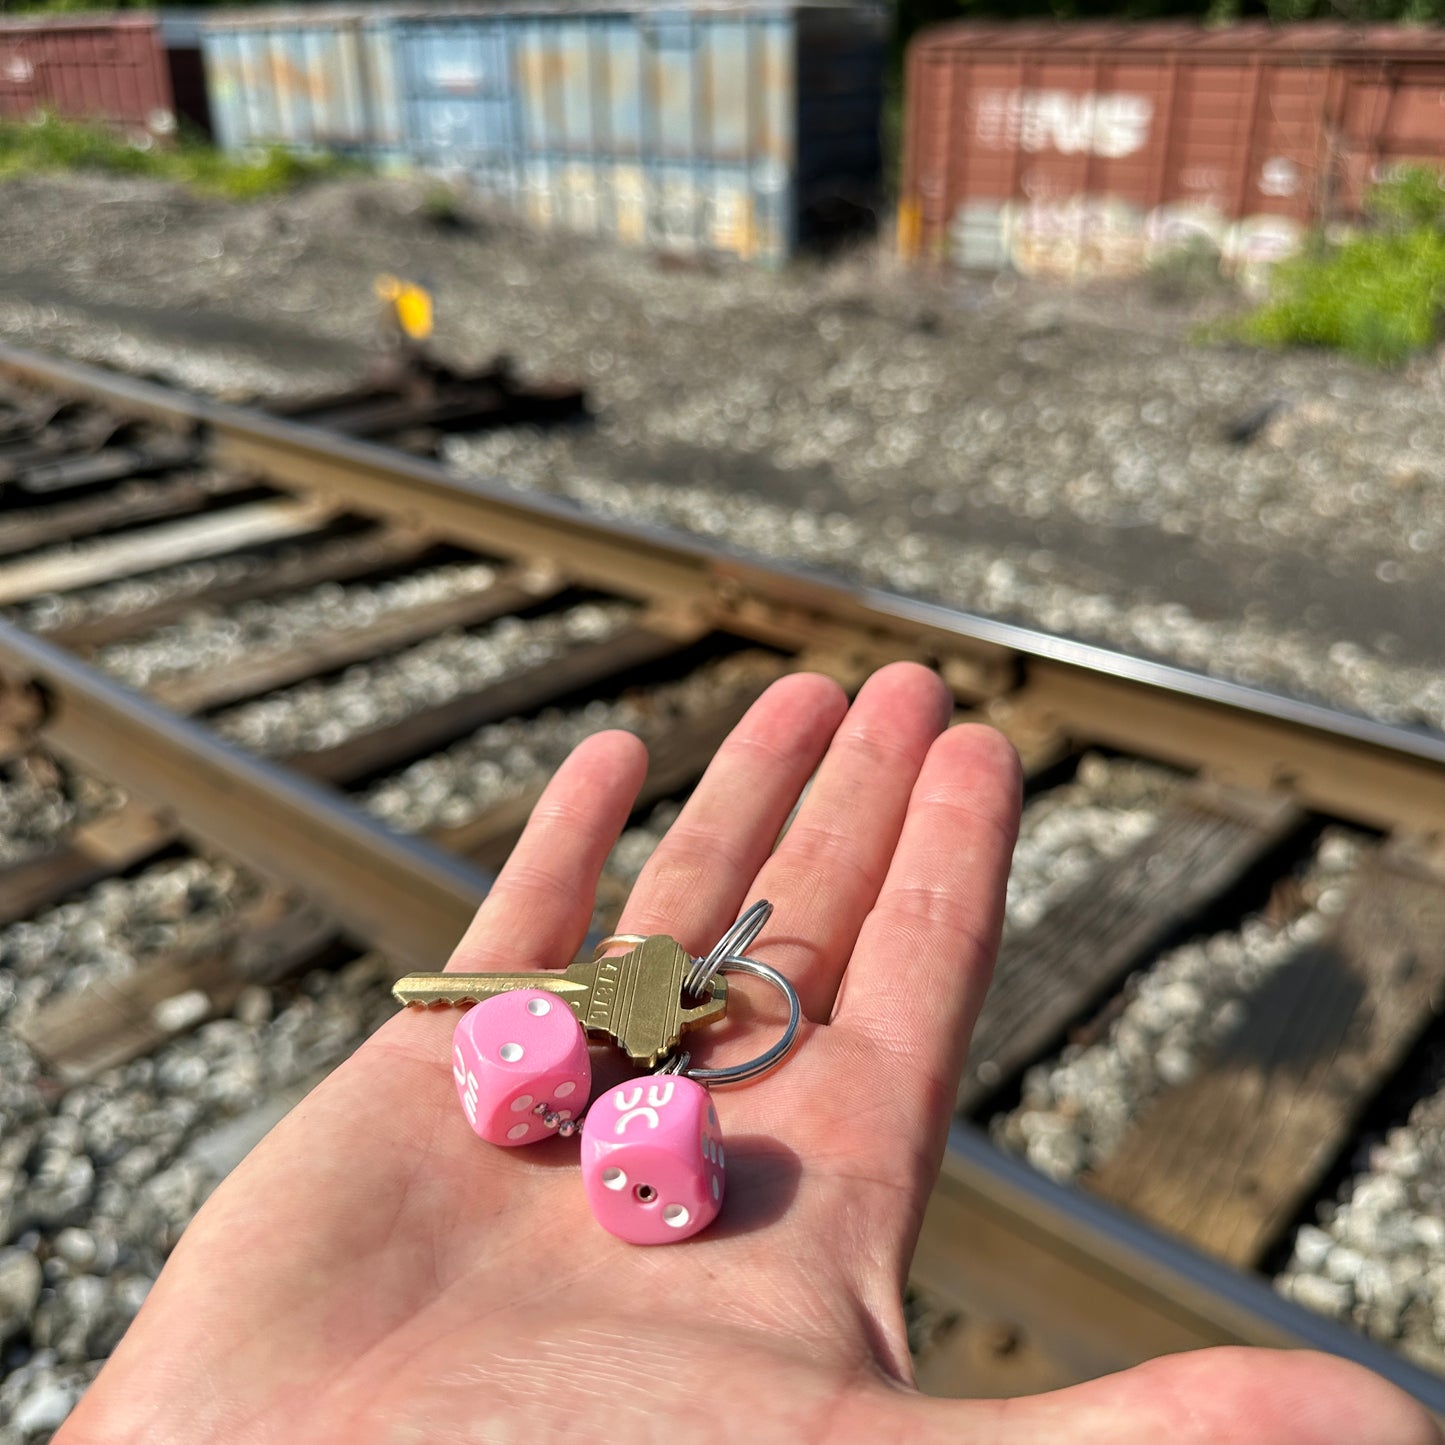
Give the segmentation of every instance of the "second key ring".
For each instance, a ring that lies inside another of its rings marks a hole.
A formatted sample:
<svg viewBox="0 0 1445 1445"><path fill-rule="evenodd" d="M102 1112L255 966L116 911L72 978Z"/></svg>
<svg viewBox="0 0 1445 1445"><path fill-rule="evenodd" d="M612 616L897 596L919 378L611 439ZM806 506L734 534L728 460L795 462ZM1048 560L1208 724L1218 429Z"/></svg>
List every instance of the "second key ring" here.
<svg viewBox="0 0 1445 1445"><path fill-rule="evenodd" d="M780 1064L796 1043L801 1021L801 1007L799 997L791 982L780 972L768 965L742 955L728 955L715 964L713 971L746 973L769 982L782 993L788 1002L789 1016L779 1039L761 1055L743 1063L713 1068L689 1068L690 1054L684 1053L674 1056L680 1062L674 1069L664 1064L664 1070L683 1074L700 1083L714 1086L741 1083L757 1078Z"/></svg>
<svg viewBox="0 0 1445 1445"><path fill-rule="evenodd" d="M775 1068L795 1046L801 1022L800 998L790 981L775 968L747 956L745 950L752 945L774 911L769 900L758 900L748 907L707 954L694 958L683 982L684 993L696 997L702 995L718 972L741 972L763 979L784 994L790 1012L781 1037L765 1053L743 1063L710 1069L688 1067L691 1055L686 1052L675 1053L661 1067L659 1072L685 1075L703 1084L722 1085L747 1082ZM596 946L594 957L600 958L609 948L619 945L637 946L645 941L645 935L618 934L605 937Z"/></svg>

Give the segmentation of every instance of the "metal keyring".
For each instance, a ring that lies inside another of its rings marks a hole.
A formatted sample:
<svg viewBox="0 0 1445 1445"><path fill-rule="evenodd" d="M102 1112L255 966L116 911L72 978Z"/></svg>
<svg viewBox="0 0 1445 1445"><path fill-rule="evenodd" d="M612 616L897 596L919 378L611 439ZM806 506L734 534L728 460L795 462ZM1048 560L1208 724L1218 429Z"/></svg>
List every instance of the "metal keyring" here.
<svg viewBox="0 0 1445 1445"><path fill-rule="evenodd" d="M710 1069L687 1067L691 1055L681 1054L674 1057L682 1062L675 1069L669 1067L673 1060L663 1067L666 1071L681 1073L702 1084L721 1085L745 1082L760 1076L780 1064L796 1043L801 1020L801 1006L797 992L787 978L771 966L741 955L729 955L718 964L714 971L747 973L769 982L787 997L790 1016L780 1039L766 1051L755 1059L739 1064Z"/></svg>
<svg viewBox="0 0 1445 1445"><path fill-rule="evenodd" d="M744 956L773 913L773 906L768 900L760 900L748 907L705 957L695 960L693 966L683 979L683 993L696 998L703 993L727 957Z"/></svg>

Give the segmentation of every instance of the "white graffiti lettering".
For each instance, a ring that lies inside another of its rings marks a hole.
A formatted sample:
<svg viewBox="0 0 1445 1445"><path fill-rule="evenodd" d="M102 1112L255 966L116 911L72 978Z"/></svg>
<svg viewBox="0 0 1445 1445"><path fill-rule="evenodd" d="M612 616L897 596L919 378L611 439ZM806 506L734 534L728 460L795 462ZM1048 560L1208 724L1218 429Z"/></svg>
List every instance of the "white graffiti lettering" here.
<svg viewBox="0 0 1445 1445"><path fill-rule="evenodd" d="M1029 153L1053 149L1066 154L1086 153L1114 159L1137 153L1147 143L1153 105L1146 96L1124 93L1075 93L1059 90L991 90L980 93L975 103L976 133L980 144L993 149L1021 149Z"/></svg>

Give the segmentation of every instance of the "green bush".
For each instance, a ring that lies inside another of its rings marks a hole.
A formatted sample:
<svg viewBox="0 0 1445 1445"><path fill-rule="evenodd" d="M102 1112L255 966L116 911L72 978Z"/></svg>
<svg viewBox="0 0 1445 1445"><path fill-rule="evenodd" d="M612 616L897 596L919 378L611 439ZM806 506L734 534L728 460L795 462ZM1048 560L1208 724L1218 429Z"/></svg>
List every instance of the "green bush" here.
<svg viewBox="0 0 1445 1445"><path fill-rule="evenodd" d="M1384 229L1405 230L1417 227L1445 229L1445 191L1442 187L1440 175L1430 166L1401 166L1385 181L1374 187L1366 199L1366 210L1374 223Z"/></svg>
<svg viewBox="0 0 1445 1445"><path fill-rule="evenodd" d="M1270 278L1270 299L1234 327L1234 335L1257 344L1280 347L1299 345L1334 348L1378 365L1398 365L1438 340L1441 315L1445 308L1445 195L1433 170L1417 167L1406 169L1372 192L1366 206L1376 228L1334 244L1316 236L1302 254L1277 266Z"/></svg>
<svg viewBox="0 0 1445 1445"><path fill-rule="evenodd" d="M202 192L243 200L284 192L315 179L359 169L355 164L326 156L306 157L275 147L252 157L234 158L187 138L171 146L151 142L138 145L104 128L51 118L32 123L0 123L0 177L31 173L80 170L151 176L187 185Z"/></svg>

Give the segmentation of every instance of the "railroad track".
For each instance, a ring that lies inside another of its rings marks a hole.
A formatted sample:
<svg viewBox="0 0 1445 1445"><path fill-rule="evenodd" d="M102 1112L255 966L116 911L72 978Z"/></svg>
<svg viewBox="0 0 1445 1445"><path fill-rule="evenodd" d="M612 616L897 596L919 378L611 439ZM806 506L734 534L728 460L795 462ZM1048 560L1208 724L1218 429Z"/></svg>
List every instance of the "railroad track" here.
<svg viewBox="0 0 1445 1445"><path fill-rule="evenodd" d="M355 970L433 968L460 934L567 743L616 722L642 733L653 756L635 833L610 865L598 926L618 907L640 857L736 719L782 671L808 666L853 686L883 661L911 657L938 668L965 715L1006 730L1023 756L1031 792L1004 950L960 1093L958 1118L914 1267L919 1383L938 1394L1018 1393L1086 1378L1164 1351L1214 1343L1310 1345L1362 1360L1445 1414L1445 1379L1269 1288L1298 1226L1345 1176L1362 1131L1403 1117L1403 1091L1433 1047L1445 968L1445 880L1438 831L1445 814L1445 741L1114 653L585 517L567 505L455 479L430 461L0 347L0 753L67 794L61 825L0 869L0 927L192 851L225 858L255 880L217 930L169 944L126 971L36 999L12 1024L61 1087L96 1077L232 1010L247 990L341 962ZM1130 1056L1133 1090L1119 1117L1068 1133L1070 1072ZM1144 1017L1168 987L1198 1028L1150 1033Z"/></svg>

